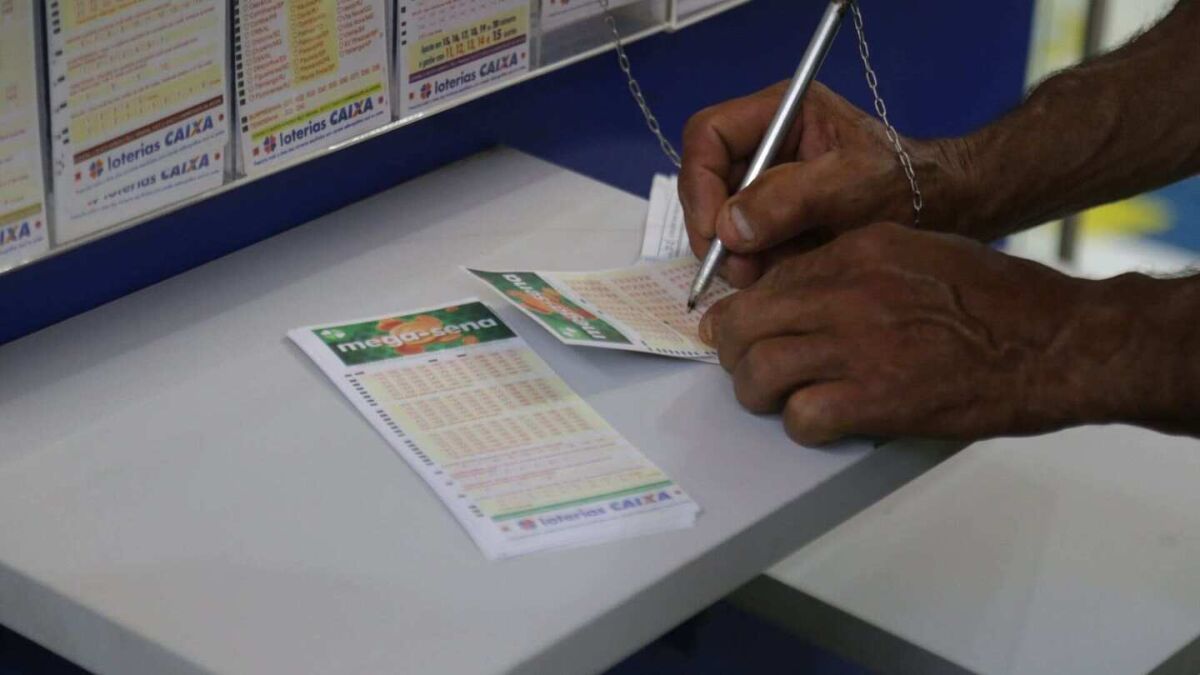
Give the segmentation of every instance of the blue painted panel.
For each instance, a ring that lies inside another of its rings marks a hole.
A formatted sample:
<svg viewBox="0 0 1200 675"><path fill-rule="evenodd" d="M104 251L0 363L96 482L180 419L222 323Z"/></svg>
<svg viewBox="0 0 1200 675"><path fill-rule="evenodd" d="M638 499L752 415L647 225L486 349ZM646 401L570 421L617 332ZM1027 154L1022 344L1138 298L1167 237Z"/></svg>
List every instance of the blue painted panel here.
<svg viewBox="0 0 1200 675"><path fill-rule="evenodd" d="M650 172L670 169L627 94L613 56L606 53L332 155L308 163L68 253L0 277L0 344L211 260L492 145L505 143L637 194L647 193ZM979 126L1017 103L1021 94L1031 24L1032 0L891 2L886 0L863 0L874 59L895 124L906 134L925 136L955 135ZM790 75L825 4L818 0L758 0L677 33L659 35L629 47L635 68L665 128L676 141L686 117L703 106L749 92ZM869 104L852 32L847 24L825 65L821 78L860 105Z"/></svg>

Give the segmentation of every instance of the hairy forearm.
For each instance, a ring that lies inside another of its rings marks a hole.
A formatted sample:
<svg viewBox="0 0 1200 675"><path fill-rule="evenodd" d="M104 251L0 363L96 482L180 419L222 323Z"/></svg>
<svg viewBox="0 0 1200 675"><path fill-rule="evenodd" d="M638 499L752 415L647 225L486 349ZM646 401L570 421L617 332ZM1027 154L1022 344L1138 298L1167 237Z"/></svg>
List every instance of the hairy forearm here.
<svg viewBox="0 0 1200 675"><path fill-rule="evenodd" d="M1045 407L1076 423L1132 423L1168 432L1200 436L1200 276L1162 280L1138 274L1129 274L1107 280L1091 282L1087 299L1065 323L1037 371L1038 385L1032 390L1042 392Z"/></svg>
<svg viewBox="0 0 1200 675"><path fill-rule="evenodd" d="M997 122L964 138L934 143L929 150L939 155L931 162L948 168L948 174L930 178L946 200L938 227L986 241L1092 206L1130 196L1200 172L1200 11L1200 0L1182 0L1162 22L1121 49L1057 74L1039 85L1019 108Z"/></svg>

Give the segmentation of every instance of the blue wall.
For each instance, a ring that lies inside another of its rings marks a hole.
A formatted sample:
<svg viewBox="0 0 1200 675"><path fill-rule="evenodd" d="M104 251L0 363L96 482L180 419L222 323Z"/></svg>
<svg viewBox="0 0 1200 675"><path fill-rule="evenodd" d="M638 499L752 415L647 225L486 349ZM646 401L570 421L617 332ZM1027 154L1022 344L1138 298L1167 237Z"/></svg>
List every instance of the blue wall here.
<svg viewBox="0 0 1200 675"><path fill-rule="evenodd" d="M243 247L467 155L497 144L510 145L637 194L647 193L650 173L670 169L628 95L612 54L603 54L324 158L318 159L178 212L23 269L0 277L0 344L36 330ZM975 2L960 0L862 0L874 61L894 124L905 134L924 137L960 134L984 124L1020 101L1034 0ZM754 0L748 4L677 33L656 36L629 47L634 68L664 127L675 140L690 113L714 102L741 95L790 76L825 4L822 0ZM860 106L869 104L851 28L847 23L825 65L820 78Z"/></svg>

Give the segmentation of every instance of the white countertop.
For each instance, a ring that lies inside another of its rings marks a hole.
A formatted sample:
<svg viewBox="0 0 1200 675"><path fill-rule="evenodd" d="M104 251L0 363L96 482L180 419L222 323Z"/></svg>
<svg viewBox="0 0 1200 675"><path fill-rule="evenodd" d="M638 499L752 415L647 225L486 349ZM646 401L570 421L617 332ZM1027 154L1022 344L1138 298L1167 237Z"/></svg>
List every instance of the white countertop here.
<svg viewBox="0 0 1200 675"><path fill-rule="evenodd" d="M1200 635L1200 440L1168 436L1130 427L1086 427L1029 439L999 439L975 444L811 544L771 570L771 576L850 615L975 673L1026 675L1120 675L1150 672L1168 662L1162 673L1196 673L1196 648L1181 652ZM888 659L902 662L905 649L897 649Z"/></svg>
<svg viewBox="0 0 1200 675"><path fill-rule="evenodd" d="M943 458L946 448L905 443L879 448L804 449L787 442L776 419L753 417L737 407L723 371L711 365L563 346L456 269L463 264L497 267L583 269L627 265L639 251L645 201L511 150L499 150L466 160L0 348L0 621L96 673L571 673L600 671ZM285 340L285 330L302 325L362 317L460 298L475 294L491 304L595 408L684 487L705 509L694 528L593 547L488 563L436 498L299 350Z"/></svg>

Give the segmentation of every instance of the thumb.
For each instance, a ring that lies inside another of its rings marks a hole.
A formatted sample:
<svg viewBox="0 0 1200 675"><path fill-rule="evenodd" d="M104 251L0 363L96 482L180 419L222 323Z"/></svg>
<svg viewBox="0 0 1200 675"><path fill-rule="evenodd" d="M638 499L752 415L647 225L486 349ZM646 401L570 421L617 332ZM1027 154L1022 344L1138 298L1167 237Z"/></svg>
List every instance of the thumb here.
<svg viewBox="0 0 1200 675"><path fill-rule="evenodd" d="M768 250L818 226L834 226L840 229L866 222L876 209L878 196L872 193L842 153L833 151L808 161L786 163L771 168L764 172L750 185L726 201L716 217L716 233L724 245L735 253L751 253Z"/></svg>

